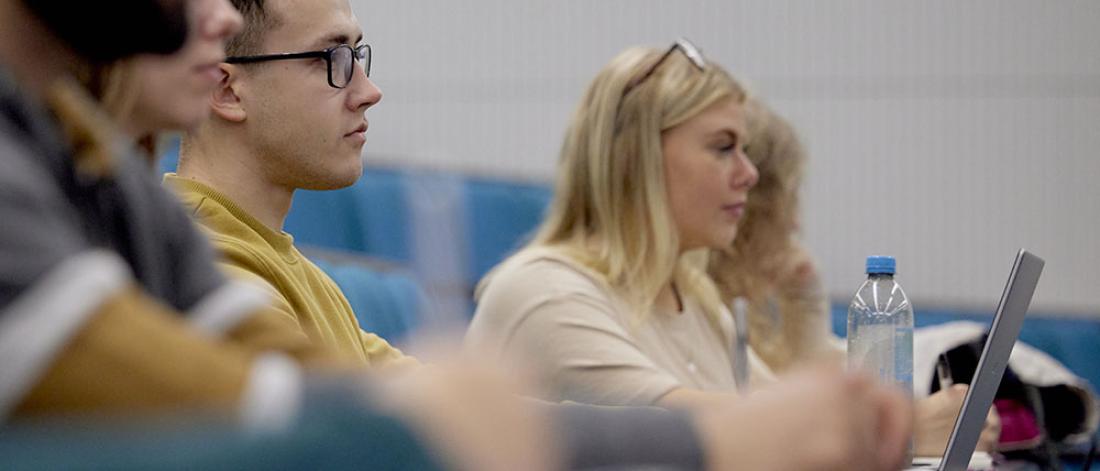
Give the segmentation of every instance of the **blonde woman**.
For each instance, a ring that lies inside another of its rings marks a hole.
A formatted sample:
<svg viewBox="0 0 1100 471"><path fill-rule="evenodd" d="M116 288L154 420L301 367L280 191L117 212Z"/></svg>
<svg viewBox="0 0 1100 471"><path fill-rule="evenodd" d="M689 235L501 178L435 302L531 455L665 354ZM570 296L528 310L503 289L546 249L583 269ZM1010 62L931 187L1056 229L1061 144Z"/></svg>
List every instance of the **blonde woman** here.
<svg viewBox="0 0 1100 471"><path fill-rule="evenodd" d="M749 339L752 351L760 357L771 371L781 374L808 362L827 361L841 364L845 356L844 343L831 333L829 302L813 258L799 239L799 193L807 158L805 151L791 124L761 101L754 99L746 103L746 116L751 139L747 148L748 158L758 170L759 177L731 250L714 250L709 262L708 272L717 284L723 300L730 302L739 296L747 301ZM965 395L965 385L916 401L915 453L924 456L941 456ZM1000 425L996 413L992 409L979 445L980 450L994 450L999 435Z"/></svg>
<svg viewBox="0 0 1100 471"><path fill-rule="evenodd" d="M740 84L719 66L706 62L691 44L681 40L668 50L630 49L617 56L595 77L573 118L563 145L555 196L548 216L530 243L491 272L482 282L477 294L479 304L466 340L506 356L530 356L551 387L550 399L617 405L696 405L728 395L734 388L731 316L704 270L707 250L729 247L735 236L758 172L743 153L748 133L744 110L746 94ZM770 376L760 362L753 362L758 368L753 377L763 381Z"/></svg>
<svg viewBox="0 0 1100 471"><path fill-rule="evenodd" d="M479 303L466 340L500 356L528 358L547 384L547 399L614 405L642 404L708 410L735 397L734 362L748 361L753 383L773 383L771 371L749 350L742 359L734 350L732 317L705 269L708 251L729 249L736 236L759 173L743 151L751 131L746 116L746 93L722 68L705 62L694 46L680 41L666 51L633 48L617 56L595 77L573 118L563 145L557 184L549 215L528 245L493 270L479 286L477 297ZM875 408L851 398L793 416L773 416L769 420L797 426L783 429L789 442L808 443L820 428L806 422L829 410Z"/></svg>

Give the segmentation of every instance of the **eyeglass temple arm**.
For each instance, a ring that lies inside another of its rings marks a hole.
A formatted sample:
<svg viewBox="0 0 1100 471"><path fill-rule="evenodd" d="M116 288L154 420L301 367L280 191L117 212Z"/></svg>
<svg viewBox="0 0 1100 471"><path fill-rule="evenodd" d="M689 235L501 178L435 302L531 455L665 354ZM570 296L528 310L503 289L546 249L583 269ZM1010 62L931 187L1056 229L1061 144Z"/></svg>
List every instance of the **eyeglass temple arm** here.
<svg viewBox="0 0 1100 471"><path fill-rule="evenodd" d="M251 63L268 61L320 57L325 57L325 51L313 51L309 52L294 53L278 54L274 54L247 56L238 56L226 58L224 62L229 63Z"/></svg>

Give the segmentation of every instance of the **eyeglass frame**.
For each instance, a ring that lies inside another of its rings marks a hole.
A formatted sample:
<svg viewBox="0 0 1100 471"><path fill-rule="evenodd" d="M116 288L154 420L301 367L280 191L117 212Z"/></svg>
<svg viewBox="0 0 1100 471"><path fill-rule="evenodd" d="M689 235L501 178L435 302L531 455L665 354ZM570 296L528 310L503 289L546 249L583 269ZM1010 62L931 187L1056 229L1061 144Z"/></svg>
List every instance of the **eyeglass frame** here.
<svg viewBox="0 0 1100 471"><path fill-rule="evenodd" d="M341 44L321 50L292 53L282 53L227 57L224 62L232 64L244 64L283 60L311 58L323 58L326 62L328 77L328 83L332 88L341 89L348 87L354 75L354 63L366 59L363 69L367 77L370 77L372 49L368 43L357 46L352 46L348 44ZM333 61L332 56L335 51L344 48L350 49L353 58L352 71L345 86L337 86L333 80ZM363 50L366 54L360 54Z"/></svg>

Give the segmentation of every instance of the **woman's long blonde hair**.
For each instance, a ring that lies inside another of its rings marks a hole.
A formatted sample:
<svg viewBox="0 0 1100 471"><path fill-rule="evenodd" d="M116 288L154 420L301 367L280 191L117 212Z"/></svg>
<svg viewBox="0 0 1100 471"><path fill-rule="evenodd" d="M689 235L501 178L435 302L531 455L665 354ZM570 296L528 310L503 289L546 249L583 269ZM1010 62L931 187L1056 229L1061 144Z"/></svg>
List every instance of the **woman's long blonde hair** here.
<svg viewBox="0 0 1100 471"><path fill-rule="evenodd" d="M93 68L89 78L85 81L88 89L100 104L103 110L121 127L125 123L133 119L140 94L140 82L137 59L130 58L120 60ZM158 153L158 141L159 137L155 132L140 136L134 136L137 149L143 152L151 165L155 165L155 160Z"/></svg>
<svg viewBox="0 0 1100 471"><path fill-rule="evenodd" d="M701 71L678 50L624 97L624 89L654 65L664 51L634 47L616 56L592 81L574 115L562 146L554 197L547 216L528 247L551 246L564 249L570 257L602 275L609 286L621 293L642 317L668 282L698 299L707 313L716 316L722 303L704 271L706 257L705 250L681 256L679 242L666 191L661 139L662 133L676 127L721 100L732 99L743 103L747 95L741 85L719 66L710 63Z"/></svg>

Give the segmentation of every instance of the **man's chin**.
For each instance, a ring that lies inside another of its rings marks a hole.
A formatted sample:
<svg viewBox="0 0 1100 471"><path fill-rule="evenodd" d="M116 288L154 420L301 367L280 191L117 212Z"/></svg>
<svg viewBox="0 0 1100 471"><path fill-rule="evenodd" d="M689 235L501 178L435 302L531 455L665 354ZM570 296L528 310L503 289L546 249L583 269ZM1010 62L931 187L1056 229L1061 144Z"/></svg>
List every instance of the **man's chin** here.
<svg viewBox="0 0 1100 471"><path fill-rule="evenodd" d="M307 182L302 182L300 189L319 191L329 191L342 189L354 185L359 179L363 172L363 166L359 165L354 168L343 172L320 175Z"/></svg>
<svg viewBox="0 0 1100 471"><path fill-rule="evenodd" d="M329 178L322 180L313 182L309 182L308 186L303 186L302 189L317 191L328 191L337 190L349 187L353 185L358 181L358 177L349 178Z"/></svg>

